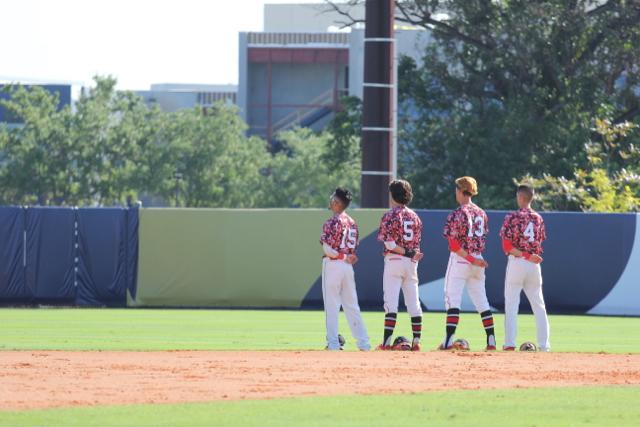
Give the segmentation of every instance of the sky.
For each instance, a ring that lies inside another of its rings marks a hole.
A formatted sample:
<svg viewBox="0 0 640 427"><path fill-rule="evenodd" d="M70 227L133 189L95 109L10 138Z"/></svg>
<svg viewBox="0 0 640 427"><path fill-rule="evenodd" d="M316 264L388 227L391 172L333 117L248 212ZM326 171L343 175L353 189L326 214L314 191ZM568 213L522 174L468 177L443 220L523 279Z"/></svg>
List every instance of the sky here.
<svg viewBox="0 0 640 427"><path fill-rule="evenodd" d="M63 0L0 0L0 38L2 45L0 52L0 81L29 81L39 83L71 83L75 85L91 85L93 75L112 75L118 79L118 88L127 90L146 89L153 83L238 84L238 33L244 31L262 31L264 3L307 3L319 1L307 0Z"/></svg>

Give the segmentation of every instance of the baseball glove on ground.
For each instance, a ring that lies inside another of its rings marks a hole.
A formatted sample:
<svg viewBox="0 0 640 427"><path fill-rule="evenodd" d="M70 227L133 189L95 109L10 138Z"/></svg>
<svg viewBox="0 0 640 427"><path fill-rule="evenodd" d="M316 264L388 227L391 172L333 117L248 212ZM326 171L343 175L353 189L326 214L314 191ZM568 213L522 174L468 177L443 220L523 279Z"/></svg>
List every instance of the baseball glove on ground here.
<svg viewBox="0 0 640 427"><path fill-rule="evenodd" d="M403 336L399 336L394 340L393 344L392 349L398 351L410 351L411 349L411 344L407 338Z"/></svg>
<svg viewBox="0 0 640 427"><path fill-rule="evenodd" d="M534 343L530 342L525 342L519 347L519 351L524 351L533 352L537 351L537 347Z"/></svg>
<svg viewBox="0 0 640 427"><path fill-rule="evenodd" d="M470 350L470 346L467 340L463 339L458 339L454 341L452 345L453 349L458 350L466 351Z"/></svg>

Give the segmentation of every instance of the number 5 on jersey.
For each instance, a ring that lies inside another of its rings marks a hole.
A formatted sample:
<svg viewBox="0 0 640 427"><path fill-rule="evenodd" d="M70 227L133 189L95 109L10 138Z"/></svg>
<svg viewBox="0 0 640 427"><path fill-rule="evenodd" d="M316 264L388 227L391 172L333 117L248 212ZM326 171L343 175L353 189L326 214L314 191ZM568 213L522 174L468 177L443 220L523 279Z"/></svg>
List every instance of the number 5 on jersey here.
<svg viewBox="0 0 640 427"><path fill-rule="evenodd" d="M406 241L412 241L414 237L414 232L412 227L414 223L414 221L404 221L403 224L403 231L404 229L403 239Z"/></svg>

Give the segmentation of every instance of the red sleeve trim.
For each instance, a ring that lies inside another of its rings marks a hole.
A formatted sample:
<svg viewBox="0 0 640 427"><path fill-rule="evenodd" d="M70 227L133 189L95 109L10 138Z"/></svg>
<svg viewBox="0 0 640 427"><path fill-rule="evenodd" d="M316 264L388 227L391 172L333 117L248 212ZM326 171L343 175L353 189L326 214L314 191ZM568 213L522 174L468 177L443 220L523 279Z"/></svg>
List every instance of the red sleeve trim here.
<svg viewBox="0 0 640 427"><path fill-rule="evenodd" d="M508 254L510 253L511 249L513 249L513 246L510 240L506 239L502 239L502 247L505 253Z"/></svg>
<svg viewBox="0 0 640 427"><path fill-rule="evenodd" d="M456 240L452 238L448 238L449 246L450 251L455 252L456 252L461 249L460 243Z"/></svg>

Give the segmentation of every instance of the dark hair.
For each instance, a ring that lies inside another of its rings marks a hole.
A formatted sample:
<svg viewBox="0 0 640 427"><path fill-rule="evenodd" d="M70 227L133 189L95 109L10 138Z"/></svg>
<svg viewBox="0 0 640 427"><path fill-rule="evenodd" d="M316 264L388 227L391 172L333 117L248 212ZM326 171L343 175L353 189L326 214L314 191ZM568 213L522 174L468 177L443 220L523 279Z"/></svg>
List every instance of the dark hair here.
<svg viewBox="0 0 640 427"><path fill-rule="evenodd" d="M535 193L534 187L528 184L520 184L517 189L517 194L521 193L525 195L529 201L533 200Z"/></svg>
<svg viewBox="0 0 640 427"><path fill-rule="evenodd" d="M408 205L412 201L413 195L412 189L410 183L405 180L392 180L389 185L389 191L393 200L403 205Z"/></svg>
<svg viewBox="0 0 640 427"><path fill-rule="evenodd" d="M342 202L344 207L347 208L352 200L353 197L351 192L345 188L339 187L337 188L336 188L333 195L339 200Z"/></svg>

